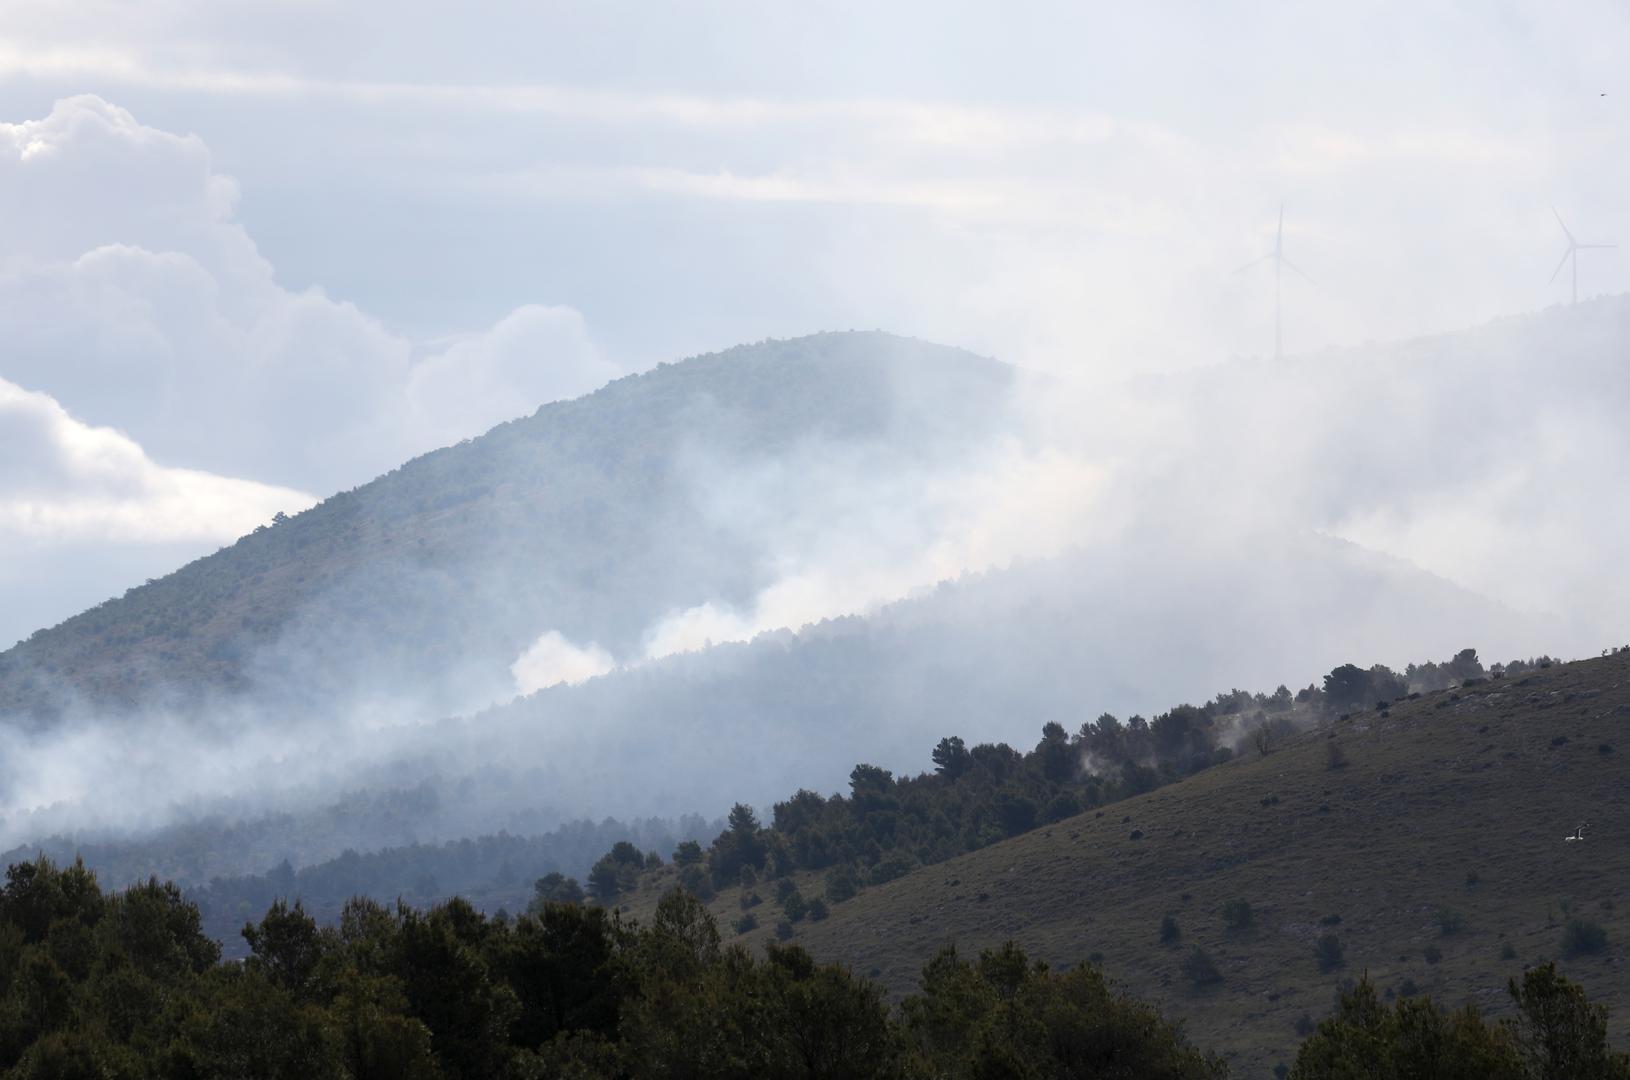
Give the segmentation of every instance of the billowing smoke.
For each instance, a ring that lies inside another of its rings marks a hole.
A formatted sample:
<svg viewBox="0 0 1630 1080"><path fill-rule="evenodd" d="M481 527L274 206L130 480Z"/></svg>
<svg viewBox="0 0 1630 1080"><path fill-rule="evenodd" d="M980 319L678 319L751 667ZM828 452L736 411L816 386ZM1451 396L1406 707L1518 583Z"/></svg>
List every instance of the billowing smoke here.
<svg viewBox="0 0 1630 1080"><path fill-rule="evenodd" d="M8 722L0 726L0 844L61 832L128 834L186 820L233 819L427 782L453 793L416 825L419 839L544 826L578 815L716 813L738 798L764 804L799 787L838 788L856 760L915 771L939 736L1028 741L1047 720L1073 727L1104 710L1152 712L1232 686L1302 685L1342 662L1404 664L1476 645L1489 661L1542 652L1576 656L1625 639L1630 582L1619 570L1630 509L1614 498L1629 463L1630 301L1614 297L1504 320L1468 333L1085 384L881 334L835 334L732 350L623 379L574 308L526 302L479 332L421 341L318 289L283 286L236 216L237 185L216 171L203 141L151 128L99 98L75 98L30 122L0 127L0 220L19 245L0 264L0 441L0 530L8 588L111 535L157 554L117 569L124 586L253 528L218 561L195 565L0 660ZM972 328L1067 284L1003 251L1002 281L943 325ZM1086 357L1076 335L1025 324L1058 369L1135 370L1135 356ZM343 489L418 452L453 443L303 514L312 493ZM1065 330L1107 307L1076 284ZM1139 135L1140 152L1184 156L1182 145ZM83 606L119 591L97 579Z"/></svg>

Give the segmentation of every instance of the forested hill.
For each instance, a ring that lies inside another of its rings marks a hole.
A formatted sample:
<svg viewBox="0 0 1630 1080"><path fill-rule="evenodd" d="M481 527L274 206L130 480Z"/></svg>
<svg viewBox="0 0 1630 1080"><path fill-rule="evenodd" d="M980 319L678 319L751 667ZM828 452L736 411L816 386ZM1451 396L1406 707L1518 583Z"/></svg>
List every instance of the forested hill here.
<svg viewBox="0 0 1630 1080"><path fill-rule="evenodd" d="M843 798L791 792L763 812L762 829L733 827L685 864L645 871L637 891L616 897L627 913L644 918L675 881L712 893L711 908L750 947L780 938L866 973L903 995L916 987L922 964L949 941L968 954L1014 939L1032 955L1061 967L1094 960L1186 1023L1191 1038L1226 1055L1237 1076L1259 1077L1295 1059L1298 1042L1332 1009L1339 989L1366 975L1387 1001L1421 996L1508 1016L1507 979L1552 960L1612 1010L1610 1031L1621 1044L1630 1032L1630 971L1627 967L1630 800L1624 757L1630 746L1630 646L1589 661L1514 665L1443 686L1465 654L1422 681L1417 667L1403 684L1352 686L1358 668L1337 669L1324 679L1324 712L1282 739L1273 728L1294 706L1269 699L1252 736L1229 759L1143 793L1091 808L1097 799L1123 794L1134 773L1072 774L1066 766L1084 760L1113 766L1102 721L1069 738L1056 729L1024 755L1006 747L941 744L932 775L897 779L861 766ZM1192 735L1191 719L1222 729L1216 701L1203 710L1177 709L1150 722L1149 735ZM999 839L1015 805L1032 814L1019 834ZM1439 1076L1384 1070L1312 1075ZM1551 1076L1614 1075L1571 1070Z"/></svg>
<svg viewBox="0 0 1630 1080"><path fill-rule="evenodd" d="M914 459L948 462L1000 412L1013 369L968 353L879 333L853 332L742 346L623 378L581 399L551 404L475 439L425 455L376 480L242 538L236 544L89 610L0 654L0 720L40 721L73 701L105 706L256 685L316 696L389 690L435 713L506 695L510 665L536 636L549 629L620 652L634 646L651 618L713 599L745 600L765 584L762 554L717 499L716 469L814 446L841 445L896 466Z"/></svg>

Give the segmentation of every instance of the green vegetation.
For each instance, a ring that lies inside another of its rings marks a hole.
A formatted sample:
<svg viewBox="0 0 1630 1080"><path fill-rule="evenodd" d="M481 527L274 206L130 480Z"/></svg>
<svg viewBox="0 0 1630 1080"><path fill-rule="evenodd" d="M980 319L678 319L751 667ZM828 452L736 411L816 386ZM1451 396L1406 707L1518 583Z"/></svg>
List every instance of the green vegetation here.
<svg viewBox="0 0 1630 1080"><path fill-rule="evenodd" d="M279 902L242 931L253 953L243 965L218 965L219 947L202 934L197 910L172 886L153 883L106 895L82 864L62 869L41 860L11 866L0 899L0 1068L21 1079L71 1076L493 1079L534 1077L913 1078L1007 1075L1096 1075L1111 1064L1140 1077L1202 1080L1223 1075L1222 1065L1193 1049L1155 1010L1116 991L1093 966L1056 974L1010 945L967 961L947 949L926 965L919 990L891 1012L879 988L834 965L818 965L797 946L770 945L762 958L722 943L712 918L696 899L675 891L661 901L649 926L626 923L601 907L550 903L513 921L488 918L457 898L423 912L358 900L348 905L338 928L321 929L300 906Z"/></svg>
<svg viewBox="0 0 1630 1080"><path fill-rule="evenodd" d="M1345 951L1339 936L1334 933L1326 933L1319 936L1314 943L1314 954L1321 971L1332 971L1343 966L1345 962Z"/></svg>
<svg viewBox="0 0 1630 1080"><path fill-rule="evenodd" d="M1564 927L1562 938L1562 949L1564 954L1570 956L1594 955L1606 952L1608 940L1606 929L1598 923L1576 917L1569 918Z"/></svg>
<svg viewBox="0 0 1630 1080"><path fill-rule="evenodd" d="M824 796L806 789L775 805L767 827L749 805L735 804L726 827L707 849L675 849L674 864L689 868L704 859L709 880L704 886L700 871L683 873L678 883L699 895L742 883L743 873L783 878L801 871L822 875L821 893L829 904L843 904L867 888L898 879L920 866L929 866L1056 823L1085 811L1156 790L1234 758L1232 743L1249 731L1273 730L1277 739L1329 718L1324 710L1332 695L1311 686L1295 696L1282 685L1271 694L1230 690L1199 706L1181 704L1151 720L1136 715L1125 721L1106 713L1070 734L1056 721L1043 725L1040 742L1024 753L1004 743L968 745L960 735L943 737L930 751L934 772L897 778L891 771L863 762L851 770L848 795ZM1404 693L1406 682L1381 664L1366 670L1345 664L1326 677L1327 687L1356 679L1366 694L1383 685ZM629 854L625 870L601 869L607 888L596 895L608 902L635 889L640 868ZM1339 770L1349 764L1342 747L1328 742L1328 767ZM1276 794L1258 800L1265 809L1280 804ZM1133 828L1128 838L1142 840L1145 831ZM600 861L618 862L613 852Z"/></svg>
<svg viewBox="0 0 1630 1080"><path fill-rule="evenodd" d="M762 956L724 943L701 902L677 890L663 897L646 926L594 905L548 902L516 919L486 917L458 898L422 911L357 899L347 906L338 928L320 928L299 904L276 903L242 931L252 953L243 964L221 965L194 907L172 886L152 882L108 895L81 864L60 869L43 859L10 866L0 895L0 1068L15 1077L398 1078L457 1080L558 1077L835 1078L909 1080L1110 1075L1168 1080L1205 1080L1228 1075L1222 1061L1191 1046L1178 1025L1111 984L1094 962L1056 972L1010 942L969 959L947 946L924 965L916 989L891 1010L879 986L791 945L767 943ZM1396 1077L1626 1080L1630 1060L1607 1045L1607 1012L1547 964L1510 981L1516 1017L1490 1025L1471 1007L1448 1013L1428 999L1408 996L1387 1007L1367 977L1341 994L1335 1013L1315 1027L1305 1014L1295 1027L1306 1036L1290 1074L1296 1078ZM1223 978L1206 951L1196 948L1182 966L1196 991L1219 985Z"/></svg>
<svg viewBox="0 0 1630 1080"><path fill-rule="evenodd" d="M1617 1045L1630 1045L1630 986L1614 956L1630 910L1617 891L1630 876L1630 850L1613 842L1562 843L1575 822L1603 818L1623 795L1623 771L1595 745L1630 719L1630 653L1545 668L1393 704L1385 721L1371 710L1346 722L1332 718L1284 735L1267 758L1249 753L1171 784L913 872L834 907L827 921L798 923L796 941L821 960L840 960L877 975L893 996L909 993L924 958L949 939L970 950L996 947L1011 936L1030 953L1061 964L1094 954L1134 992L1179 1017L1198 1044L1225 1054L1239 1076L1262 1076L1296 1057L1291 1035L1298 1015L1324 1016L1336 987L1367 972L1380 988L1460 1006L1469 995L1498 1018L1507 1007L1504 995L1490 997L1518 967L1550 957L1614 1009L1610 1032ZM1609 935L1606 956L1565 955L1560 941L1569 916L1598 921ZM1227 981L1198 993L1181 968L1194 946L1208 952ZM1339 935L1343 967L1322 970L1313 944L1326 931ZM1250 932L1232 930L1221 914L1228 901L1244 898L1254 910ZM1343 771L1326 770L1326 732L1334 727L1353 760ZM643 917L669 878L658 877L622 902ZM1182 928L1180 948L1160 945L1157 924L1170 911ZM1445 938L1435 920L1440 906L1463 914L1465 930ZM801 870L790 875L806 896L820 891L820 874ZM734 917L735 894L726 889L717 905L721 918ZM1563 731L1575 738L1555 752L1548 740ZM1422 959L1426 946L1442 947L1438 964ZM767 924L749 940L770 938Z"/></svg>
<svg viewBox="0 0 1630 1080"><path fill-rule="evenodd" d="M1196 989L1223 983L1224 977L1209 954L1197 945L1184 960L1181 966L1182 973Z"/></svg>
<svg viewBox="0 0 1630 1080"><path fill-rule="evenodd" d="M1619 1080L1630 1077L1630 1056L1610 1050L1607 1042L1605 1010L1588 1002L1581 988L1562 977L1550 964L1527 971L1507 988L1519 1014L1513 1019L1490 1025L1472 1005L1450 1013L1427 998L1404 996L1388 1007L1380 999L1368 976L1340 996L1337 1008L1302 1045L1290 1075L1295 1080L1332 1080L1355 1077L1430 1077L1441 1080Z"/></svg>

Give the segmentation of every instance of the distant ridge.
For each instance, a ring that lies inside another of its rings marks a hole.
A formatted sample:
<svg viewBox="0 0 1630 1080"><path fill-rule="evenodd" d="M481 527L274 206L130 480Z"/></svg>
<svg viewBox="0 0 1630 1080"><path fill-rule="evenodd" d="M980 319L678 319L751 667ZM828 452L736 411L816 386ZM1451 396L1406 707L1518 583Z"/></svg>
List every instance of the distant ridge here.
<svg viewBox="0 0 1630 1080"><path fill-rule="evenodd" d="M718 597L747 596L758 585L750 553L696 511L684 467L689 458L763 456L810 438L870 442L900 454L946 453L994 419L1013 369L964 351L876 332L840 332L739 346L630 375L580 399L550 404L475 439L423 455L374 480L34 635L0 655L0 723L39 724L70 706L125 707L236 691L277 689L312 704L378 688L422 701L430 715L503 695L509 684L508 664L547 627L612 646L629 645L652 614Z"/></svg>

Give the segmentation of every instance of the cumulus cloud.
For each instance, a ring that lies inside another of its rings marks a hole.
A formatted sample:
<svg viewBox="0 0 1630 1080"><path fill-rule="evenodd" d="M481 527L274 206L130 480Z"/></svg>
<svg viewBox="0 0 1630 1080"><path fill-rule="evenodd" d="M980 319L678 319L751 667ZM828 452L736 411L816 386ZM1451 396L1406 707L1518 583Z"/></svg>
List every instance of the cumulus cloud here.
<svg viewBox="0 0 1630 1080"><path fill-rule="evenodd" d="M130 112L91 94L62 99L44 117L0 125L0 317L0 445L0 532L32 539L33 574L79 574L38 545L49 535L103 564L159 573L265 521L275 510L297 511L318 496L363 482L418 453L471 436L553 400L588 392L621 372L599 351L579 313L565 306L524 305L488 328L439 343L418 343L351 303L334 299L319 288L287 289L237 218L238 184L217 171L204 140L143 125ZM98 596L62 583L61 602L18 603L0 625L0 636L19 635L136 582L108 576Z"/></svg>
<svg viewBox="0 0 1630 1080"><path fill-rule="evenodd" d="M280 511L300 511L316 500L296 490L155 464L131 438L109 428L86 426L46 394L28 391L0 378L0 536L10 535L14 540L68 542L115 540L151 543L178 541L221 541L243 534Z"/></svg>
<svg viewBox="0 0 1630 1080"><path fill-rule="evenodd" d="M472 335L417 363L408 377L407 400L414 429L431 441L445 443L478 433L515 416L519 403L569 399L591 391L621 374L617 366L605 358L591 338L582 315L569 307L529 305L517 309L485 333Z"/></svg>
<svg viewBox="0 0 1630 1080"><path fill-rule="evenodd" d="M92 95L60 100L45 118L0 125L0 226L11 242L0 268L0 333L10 343L0 373L20 385L46 392L93 423L118 427L160 461L326 491L362 482L417 452L473 435L557 397L585 393L618 372L596 349L579 314L569 308L529 305L448 347L422 347L350 303L332 299L320 289L286 290L236 217L237 184L217 172L202 140L145 127L131 113Z"/></svg>

